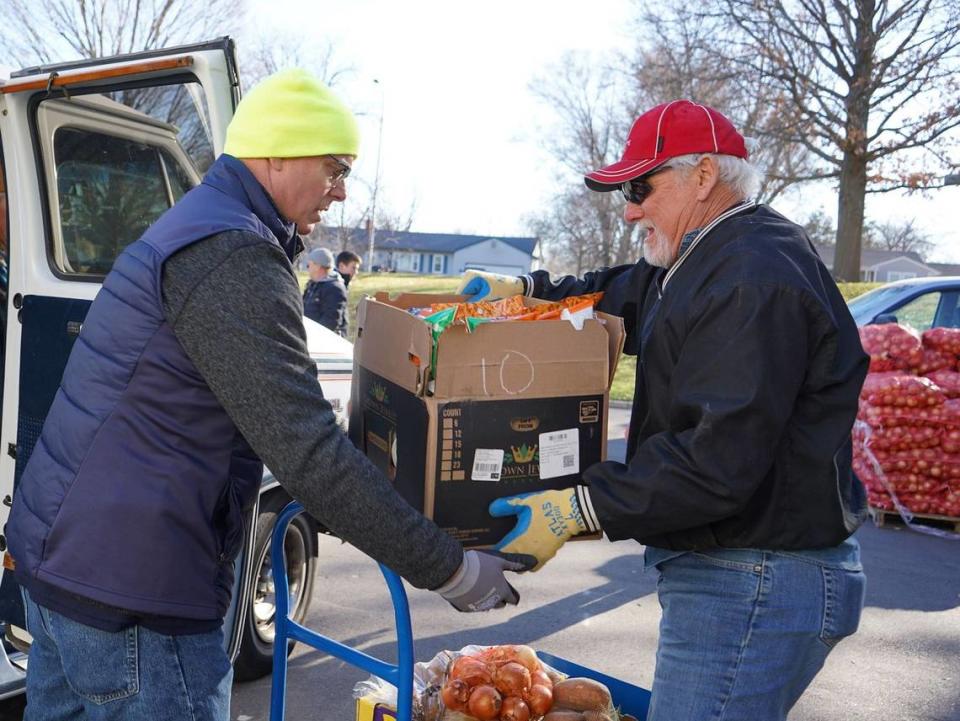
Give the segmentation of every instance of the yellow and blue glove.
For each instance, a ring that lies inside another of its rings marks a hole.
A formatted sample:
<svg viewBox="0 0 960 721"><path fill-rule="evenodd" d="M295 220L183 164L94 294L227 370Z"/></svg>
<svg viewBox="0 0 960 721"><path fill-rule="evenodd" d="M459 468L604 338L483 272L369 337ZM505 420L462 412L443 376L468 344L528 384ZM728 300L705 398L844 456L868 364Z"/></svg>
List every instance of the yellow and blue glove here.
<svg viewBox="0 0 960 721"><path fill-rule="evenodd" d="M559 490L550 490L496 499L489 506L490 515L498 517L518 515L517 526L495 546L496 550L535 556L538 563L532 570L537 571L547 562L568 539L575 535L600 531L600 525L592 506L587 488L583 485Z"/></svg>
<svg viewBox="0 0 960 721"><path fill-rule="evenodd" d="M461 295L467 295L469 301L494 300L511 296L525 294L525 284L522 278L517 276L509 276L474 270L468 270L463 274L460 286L457 293Z"/></svg>

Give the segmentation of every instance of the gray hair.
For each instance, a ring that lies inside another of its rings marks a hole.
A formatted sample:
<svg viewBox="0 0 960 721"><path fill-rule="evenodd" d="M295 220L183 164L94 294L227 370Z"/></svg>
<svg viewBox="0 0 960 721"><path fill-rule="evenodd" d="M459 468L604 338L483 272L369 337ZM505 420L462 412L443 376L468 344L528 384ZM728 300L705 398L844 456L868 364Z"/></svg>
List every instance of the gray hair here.
<svg viewBox="0 0 960 721"><path fill-rule="evenodd" d="M711 157L717 162L719 169L719 179L744 200L753 198L758 194L763 178L763 173L759 168L747 160L730 155L707 153L682 155L671 159L665 164L688 172L698 164L703 157Z"/></svg>

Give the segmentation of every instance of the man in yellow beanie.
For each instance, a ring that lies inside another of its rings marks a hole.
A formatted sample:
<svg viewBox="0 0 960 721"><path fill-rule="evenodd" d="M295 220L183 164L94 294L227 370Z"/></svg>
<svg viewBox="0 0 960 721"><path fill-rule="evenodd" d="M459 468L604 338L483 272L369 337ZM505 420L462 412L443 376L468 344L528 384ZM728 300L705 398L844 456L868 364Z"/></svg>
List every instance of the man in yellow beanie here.
<svg viewBox="0 0 960 721"><path fill-rule="evenodd" d="M296 230L308 231L328 206L347 197L344 183L359 148L354 116L327 88L304 71L289 70L266 79L241 101L227 133L225 149L201 182L120 255L88 313L38 443L24 471L8 524L11 551L27 598L28 625L34 637L27 681L27 719L227 720L232 672L224 647L222 620L231 599L234 560L243 542L242 520L258 495L264 460L283 487L326 527L421 588L436 590L459 611L479 611L517 603L519 596L504 578L504 570L522 571L534 565L531 557L467 550L401 499L390 483L342 433L317 381L302 322L303 308L292 260L302 248Z"/></svg>

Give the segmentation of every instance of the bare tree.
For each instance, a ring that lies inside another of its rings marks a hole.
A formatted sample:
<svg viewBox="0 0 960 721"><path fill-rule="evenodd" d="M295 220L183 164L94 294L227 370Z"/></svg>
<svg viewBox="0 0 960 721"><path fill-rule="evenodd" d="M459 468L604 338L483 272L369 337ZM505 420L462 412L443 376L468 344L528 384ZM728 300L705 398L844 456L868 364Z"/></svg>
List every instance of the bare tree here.
<svg viewBox="0 0 960 721"><path fill-rule="evenodd" d="M923 260L934 248L934 243L930 240L929 236L915 225L915 219L911 219L904 222L886 222L880 223L870 222L866 224L863 241L865 247L874 248L905 253L911 252L916 254Z"/></svg>
<svg viewBox="0 0 960 721"><path fill-rule="evenodd" d="M353 66L341 63L335 57L335 49L331 41L313 38L307 39L300 35L283 32L268 36L258 35L247 44L239 45L241 74L245 88L250 87L265 77L283 69L298 67L308 70L328 86L333 87L354 72Z"/></svg>
<svg viewBox="0 0 960 721"><path fill-rule="evenodd" d="M622 218L622 200L613 193L591 193L582 183L583 173L618 160L631 120L622 108L622 88L617 88L611 68L595 65L588 56L568 53L548 73L531 84L531 91L555 111L558 127L544 134L551 139L547 147L553 156L570 171L567 188L557 195L546 214L534 217L531 226L550 252L575 271L636 260L638 250L633 230Z"/></svg>
<svg viewBox="0 0 960 721"><path fill-rule="evenodd" d="M97 58L202 40L226 34L241 22L243 5L233 0L102 0L1 0L0 5L0 49L5 57L16 59L23 65L81 58Z"/></svg>
<svg viewBox="0 0 960 721"><path fill-rule="evenodd" d="M814 244L820 246L831 246L835 244L836 229L831 217L821 208L809 214L801 223Z"/></svg>
<svg viewBox="0 0 960 721"><path fill-rule="evenodd" d="M804 145L819 161L819 167L807 179L834 178L839 184L837 246L834 274L845 281L858 280L866 193L921 188L958 163L950 158L949 132L960 125L960 85L956 76L960 41L960 5L954 0L738 0L721 0L721 10L712 16L730 21L725 55L743 72L752 73L784 88L789 109L779 132L782 138Z"/></svg>
<svg viewBox="0 0 960 721"><path fill-rule="evenodd" d="M716 52L717 41L728 31L728 19L703 12L683 0L671 0L658 4L654 10L648 3L635 0L639 12L633 24L637 37L654 39L636 48L633 56L625 58L623 64L630 76L630 91L627 97L628 114L635 116L661 103L680 98L688 99L714 107L727 115L743 134L757 141L750 151L752 160L766 172L759 196L768 203L798 179L811 172L812 154L802 144L773 131L786 122L794 126L800 122L795 118L785 118L785 114L793 112L786 100L781 86L770 82L767 75L742 73L734 62Z"/></svg>

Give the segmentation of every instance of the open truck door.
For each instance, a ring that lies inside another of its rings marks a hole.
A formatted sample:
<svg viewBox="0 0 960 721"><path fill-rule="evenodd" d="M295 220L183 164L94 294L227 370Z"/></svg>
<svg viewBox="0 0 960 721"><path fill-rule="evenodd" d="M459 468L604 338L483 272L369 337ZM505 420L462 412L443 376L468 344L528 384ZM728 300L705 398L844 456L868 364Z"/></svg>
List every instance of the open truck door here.
<svg viewBox="0 0 960 721"><path fill-rule="evenodd" d="M118 254L198 181L222 149L227 125L239 99L240 90L233 41L226 39L152 52L28 68L15 73L0 89L0 315L2 346L2 415L0 427L0 530L7 520L18 481L38 439L70 353L90 305ZM0 533L0 549L5 555L0 585L0 623L4 635L0 659L0 699L22 691L28 643L20 590L9 570L15 561L6 553L7 539ZM230 658L236 660L251 611L249 559L254 555L258 510L255 506L248 523L246 550L238 560L234 601L224 624ZM259 648L244 660L247 678L268 672L271 648ZM315 559L316 534L307 543Z"/></svg>

